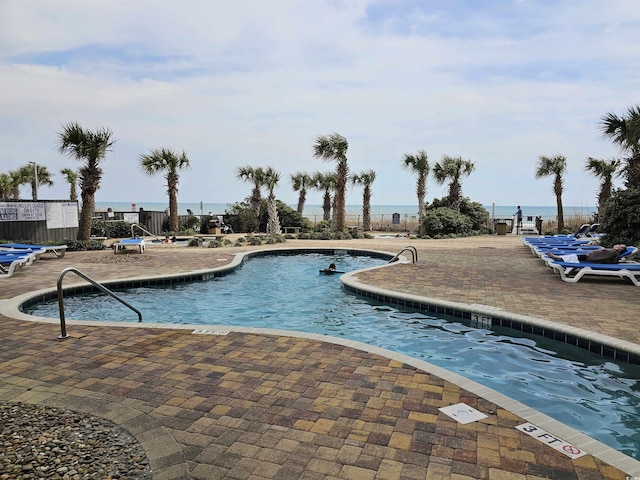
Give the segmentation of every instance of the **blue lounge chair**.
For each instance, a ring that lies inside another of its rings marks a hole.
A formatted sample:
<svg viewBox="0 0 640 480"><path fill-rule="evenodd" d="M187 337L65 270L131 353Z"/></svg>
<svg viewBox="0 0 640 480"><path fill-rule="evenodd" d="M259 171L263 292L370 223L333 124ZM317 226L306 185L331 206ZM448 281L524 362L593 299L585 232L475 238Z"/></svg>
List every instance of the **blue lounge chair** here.
<svg viewBox="0 0 640 480"><path fill-rule="evenodd" d="M114 248L114 253L118 253L120 251L124 250L129 247L137 248L140 253L144 253L145 247L145 242L143 238L135 238L131 238L123 239L116 243L112 244L113 250Z"/></svg>
<svg viewBox="0 0 640 480"><path fill-rule="evenodd" d="M640 263L601 264L597 263L571 263L556 261L548 263L561 277L564 282L576 283L585 276L602 276L617 277L622 279L627 278L636 286L640 286Z"/></svg>
<svg viewBox="0 0 640 480"><path fill-rule="evenodd" d="M30 250L38 252L37 256L43 253L54 253L56 257L60 258L65 256L67 245L49 246L45 246L25 244L13 243L8 244L0 244L0 251Z"/></svg>

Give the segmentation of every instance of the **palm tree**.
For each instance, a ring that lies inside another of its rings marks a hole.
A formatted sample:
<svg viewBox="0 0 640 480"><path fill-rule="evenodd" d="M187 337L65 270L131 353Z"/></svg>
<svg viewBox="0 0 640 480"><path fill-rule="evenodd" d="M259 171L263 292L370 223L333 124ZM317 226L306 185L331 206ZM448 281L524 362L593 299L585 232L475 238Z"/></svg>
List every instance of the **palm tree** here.
<svg viewBox="0 0 640 480"><path fill-rule="evenodd" d="M343 231L345 227L345 211L346 187L348 180L349 169L346 155L348 147L348 143L346 138L336 133L326 136L318 136L314 145L314 156L322 159L326 161L336 161L335 180L335 209L334 213L335 219L335 224L333 229L337 231Z"/></svg>
<svg viewBox="0 0 640 480"><path fill-rule="evenodd" d="M450 157L445 155L441 162L435 164L433 170L434 177L437 183L441 184L450 179L448 198L449 204L453 210L460 211L460 205L462 197L462 192L461 177L470 175L475 169L474 163L469 160L464 160L460 157Z"/></svg>
<svg viewBox="0 0 640 480"><path fill-rule="evenodd" d="M243 166L236 169L236 177L246 182L249 181L253 183L252 195L250 200L255 219L255 230L258 230L261 198L261 187L264 186L264 170L260 167Z"/></svg>
<svg viewBox="0 0 640 480"><path fill-rule="evenodd" d="M425 150L419 150L416 155L406 154L405 153L402 166L405 170L409 170L413 173L417 175L417 186L416 190L418 202L419 228L420 234L423 235L423 222L425 211L425 199L427 192L427 188L426 183L430 167L429 166L427 154Z"/></svg>
<svg viewBox="0 0 640 480"><path fill-rule="evenodd" d="M328 173L316 172L312 177L312 184L314 189L324 192L323 195L323 221L329 221L331 218L332 199L331 194L335 189L335 178L334 173Z"/></svg>
<svg viewBox="0 0 640 480"><path fill-rule="evenodd" d="M16 184L14 177L11 172L7 173L0 173L0 199L19 199L19 185Z"/></svg>
<svg viewBox="0 0 640 480"><path fill-rule="evenodd" d="M280 173L271 167L267 167L264 171L264 186L266 186L269 192L267 201L268 217L268 227L267 231L271 236L281 234L281 229L278 214L275 194L274 191L280 179Z"/></svg>
<svg viewBox="0 0 640 480"><path fill-rule="evenodd" d="M600 189L598 196L598 213L602 212L604 205L611 195L613 177L617 175L617 171L621 164L621 160L615 158L608 161L594 158L588 156L585 166L585 170L590 172L601 180Z"/></svg>
<svg viewBox="0 0 640 480"><path fill-rule="evenodd" d="M179 171L186 169L191 165L185 151L178 153L166 148L152 149L150 154L140 154L139 159L140 165L144 173L149 176L153 176L159 172L163 172L167 185L167 193L169 197L169 227L170 231L175 232L179 231L177 192L178 194Z"/></svg>
<svg viewBox="0 0 640 480"><path fill-rule="evenodd" d="M613 143L619 145L621 151L629 155L625 169L626 183L626 188L637 188L640 183L640 105L628 108L626 116L620 117L612 113L607 113L601 120L600 127L604 138L612 140Z"/></svg>
<svg viewBox="0 0 640 480"><path fill-rule="evenodd" d="M32 200L37 201L38 197L37 192L38 186L43 185L51 186L55 183L51 179L52 174L48 170L46 166L42 165L38 165L34 163L33 165L26 165L20 168L20 172L23 184L30 183L32 195Z"/></svg>
<svg viewBox="0 0 640 480"><path fill-rule="evenodd" d="M564 229L563 204L562 204L563 182L564 184L563 176L566 171L566 158L561 155L556 155L552 157L539 156L535 178L539 179L543 177L554 176L554 182L553 191L556 197L558 218L558 233L561 233Z"/></svg>
<svg viewBox="0 0 640 480"><path fill-rule="evenodd" d="M371 220L370 216L371 204L371 186L376 177L376 172L373 170L368 170L352 175L351 180L354 185L364 185L363 196L363 231L371 231Z"/></svg>
<svg viewBox="0 0 640 480"><path fill-rule="evenodd" d="M6 174L0 174L0 198L5 199L12 199L16 200L20 199L20 187L28 182L25 177L24 167L10 171Z"/></svg>
<svg viewBox="0 0 640 480"><path fill-rule="evenodd" d="M76 189L78 174L75 170L68 168L64 168L59 172L66 177L66 179L70 186L70 197L69 197L71 201L77 201L77 194Z"/></svg>
<svg viewBox="0 0 640 480"><path fill-rule="evenodd" d="M84 165L79 169L79 178L82 206L80 214L77 240L86 241L90 239L92 218L95 208L95 193L99 188L102 175L102 170L100 163L111 149L115 141L111 130L100 126L94 131L84 129L76 122L71 122L65 126L59 134L58 152L81 161L85 161Z"/></svg>
<svg viewBox="0 0 640 480"><path fill-rule="evenodd" d="M290 176L292 183L294 191L299 191L299 194L297 208L297 212L302 215L303 214L304 206L306 199L307 188L309 188L312 182L311 176L306 173L302 172L296 172Z"/></svg>

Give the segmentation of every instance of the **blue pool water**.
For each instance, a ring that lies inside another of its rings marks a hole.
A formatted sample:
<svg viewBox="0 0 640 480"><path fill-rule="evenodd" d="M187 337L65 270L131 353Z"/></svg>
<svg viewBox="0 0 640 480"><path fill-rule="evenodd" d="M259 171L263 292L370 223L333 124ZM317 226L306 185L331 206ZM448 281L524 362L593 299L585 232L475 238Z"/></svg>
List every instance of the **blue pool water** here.
<svg viewBox="0 0 640 480"><path fill-rule="evenodd" d="M471 326L453 318L438 317L372 302L342 290L338 275L320 275L319 270L334 262L338 270L351 271L382 264L384 260L361 256L308 254L291 256L267 256L248 259L234 273L208 281L162 287L148 287L129 290L119 295L142 312L144 321L190 324L209 324L288 329L343 337L375 345L428 361L481 383L548 415L636 459L640 459L640 367L623 363L618 364L580 349L538 336L520 336L514 331L502 328L484 329ZM96 294L65 298L66 319L92 319L136 321L138 316L107 296ZM58 318L57 301L30 307L29 314Z"/></svg>

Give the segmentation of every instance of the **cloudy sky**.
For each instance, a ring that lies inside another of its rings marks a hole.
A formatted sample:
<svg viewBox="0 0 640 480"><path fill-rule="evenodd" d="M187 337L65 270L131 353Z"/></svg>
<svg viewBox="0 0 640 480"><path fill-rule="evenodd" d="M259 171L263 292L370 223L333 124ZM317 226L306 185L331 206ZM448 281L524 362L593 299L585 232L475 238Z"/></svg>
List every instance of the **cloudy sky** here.
<svg viewBox="0 0 640 480"><path fill-rule="evenodd" d="M242 200L251 189L234 176L237 166L273 166L283 175L276 196L289 204L297 201L288 176L297 171L331 171L335 165L312 157L315 138L337 132L349 140L348 161L353 172L375 169L373 205L416 205L415 177L401 168L403 155L426 149L431 165L447 155L474 161L477 170L463 181L463 194L486 205L555 205L551 179L535 180L534 173L539 155L563 155L568 159L564 205L595 206L599 181L584 171L586 157L609 159L621 155L612 143L601 138L598 122L607 111L621 115L640 100L640 1L631 0L155 0L0 0L0 173L35 161L55 173L55 186L40 188L40 199L66 199L69 188L58 171L81 164L56 153L57 136L65 123L76 121L86 128L109 127L117 140L104 162L104 178L95 199L99 202L166 202L163 176L147 178L138 166L138 156L160 146L187 152L192 167L181 174L179 202L227 203ZM429 180L427 200L445 195L446 187ZM361 187L349 188L347 204L361 204ZM321 204L321 193L310 192L307 203ZM30 190L25 186L21 197L30 198Z"/></svg>

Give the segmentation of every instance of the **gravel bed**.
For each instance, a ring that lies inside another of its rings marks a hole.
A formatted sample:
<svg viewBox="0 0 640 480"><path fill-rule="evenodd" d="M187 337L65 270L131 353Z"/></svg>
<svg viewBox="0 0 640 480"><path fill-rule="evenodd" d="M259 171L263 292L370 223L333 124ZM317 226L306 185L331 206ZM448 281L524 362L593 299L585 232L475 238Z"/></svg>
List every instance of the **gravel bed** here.
<svg viewBox="0 0 640 480"><path fill-rule="evenodd" d="M116 264L139 263L147 262L152 260L155 258L151 255L129 254L121 254L117 255L107 255L85 258L79 261L83 263Z"/></svg>
<svg viewBox="0 0 640 480"><path fill-rule="evenodd" d="M90 479L120 479L135 480L152 478L145 453L135 439L125 431L103 419L66 410L28 404L0 402L0 480L15 479L40 479L63 480Z"/></svg>

